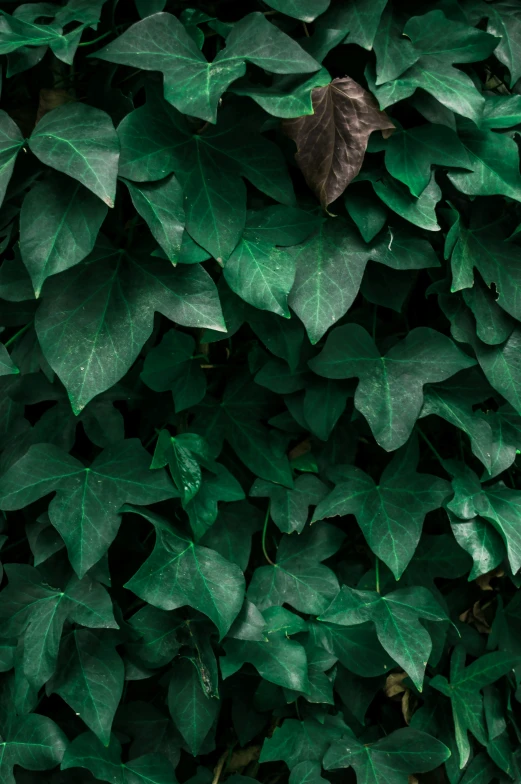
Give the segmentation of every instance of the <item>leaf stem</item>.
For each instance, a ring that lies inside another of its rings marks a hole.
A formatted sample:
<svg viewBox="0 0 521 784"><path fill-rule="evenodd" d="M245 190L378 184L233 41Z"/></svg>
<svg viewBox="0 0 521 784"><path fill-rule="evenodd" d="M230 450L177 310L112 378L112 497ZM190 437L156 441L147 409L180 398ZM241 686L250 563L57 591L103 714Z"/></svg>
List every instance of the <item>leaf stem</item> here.
<svg viewBox="0 0 521 784"><path fill-rule="evenodd" d="M428 438L418 426L418 431L420 435L428 446L443 468L445 468L444 463L444 459L440 455L432 443Z"/></svg>
<svg viewBox="0 0 521 784"><path fill-rule="evenodd" d="M78 48L81 47L93 45L103 40L107 37L114 34L112 30L109 30L111 31L106 32L100 36L90 41L81 42L78 44Z"/></svg>
<svg viewBox="0 0 521 784"><path fill-rule="evenodd" d="M380 575L379 560L378 556L375 556L376 559L375 564L375 576L376 592L380 594Z"/></svg>
<svg viewBox="0 0 521 784"><path fill-rule="evenodd" d="M27 332L32 325L32 321L31 321L23 327L13 336L3 345L7 348L12 344L20 337Z"/></svg>
<svg viewBox="0 0 521 784"><path fill-rule="evenodd" d="M270 565L275 566L275 564L270 558L267 553L266 546L266 537L269 519L270 514L271 500L268 504L266 512L263 530L262 535L262 549L265 557L267 561Z"/></svg>

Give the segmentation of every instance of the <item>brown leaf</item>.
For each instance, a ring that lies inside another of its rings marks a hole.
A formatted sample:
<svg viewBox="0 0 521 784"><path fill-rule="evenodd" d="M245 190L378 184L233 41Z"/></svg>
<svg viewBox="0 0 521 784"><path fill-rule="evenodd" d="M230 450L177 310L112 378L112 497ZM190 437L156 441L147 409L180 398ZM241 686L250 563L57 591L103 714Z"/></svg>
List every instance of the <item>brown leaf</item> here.
<svg viewBox="0 0 521 784"><path fill-rule="evenodd" d="M490 634L491 628L490 624L485 612L491 605L490 602L482 607L479 601L476 601L472 607L464 612L459 616L459 620L470 625L475 627L480 633Z"/></svg>
<svg viewBox="0 0 521 784"><path fill-rule="evenodd" d="M485 574L478 576L475 581L479 587L483 591L493 591L495 587L490 584L492 579L497 578L503 577L505 573L501 567L497 567L497 568Z"/></svg>
<svg viewBox="0 0 521 784"><path fill-rule="evenodd" d="M299 457L310 452L311 450L311 442L309 437L301 442L291 449L288 455L290 461L294 460Z"/></svg>
<svg viewBox="0 0 521 784"><path fill-rule="evenodd" d="M226 772L234 773L246 767L250 762L259 760L261 749L261 745L253 745L242 749L238 749L232 753L227 765L226 766Z"/></svg>
<svg viewBox="0 0 521 784"><path fill-rule="evenodd" d="M403 695L406 690L406 686L403 686L403 681L408 677L406 672L401 672L397 673L390 673L386 679L384 690L385 694L389 698L399 695Z"/></svg>
<svg viewBox="0 0 521 784"><path fill-rule="evenodd" d="M41 120L43 116L52 110L72 101L73 99L69 91L64 89L46 88L42 88L40 91L38 111L37 110L36 123L37 123Z"/></svg>
<svg viewBox="0 0 521 784"><path fill-rule="evenodd" d="M335 79L327 86L313 89L312 96L314 114L283 121L284 132L295 141L297 146L296 159L311 189L315 192L324 208L341 195L348 185L360 171L370 135L375 130L381 130L386 138L396 128L385 113L380 111L374 97L349 77Z"/></svg>

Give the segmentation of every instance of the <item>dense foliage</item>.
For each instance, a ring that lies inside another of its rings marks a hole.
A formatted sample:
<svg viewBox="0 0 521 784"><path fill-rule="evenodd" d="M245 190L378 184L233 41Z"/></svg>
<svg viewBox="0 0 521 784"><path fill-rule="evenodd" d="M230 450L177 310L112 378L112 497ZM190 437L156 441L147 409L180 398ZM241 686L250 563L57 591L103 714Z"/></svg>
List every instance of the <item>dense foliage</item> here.
<svg viewBox="0 0 521 784"><path fill-rule="evenodd" d="M432 0L197 0L71 0L23 3L3 0L1 10L0 213L0 495L2 580L0 600L0 782L25 784L105 781L120 784L246 784L254 778L265 784L379 784L520 782L521 688L521 477L516 460L521 439L521 187L518 146L521 105L521 6L516 0Z"/></svg>

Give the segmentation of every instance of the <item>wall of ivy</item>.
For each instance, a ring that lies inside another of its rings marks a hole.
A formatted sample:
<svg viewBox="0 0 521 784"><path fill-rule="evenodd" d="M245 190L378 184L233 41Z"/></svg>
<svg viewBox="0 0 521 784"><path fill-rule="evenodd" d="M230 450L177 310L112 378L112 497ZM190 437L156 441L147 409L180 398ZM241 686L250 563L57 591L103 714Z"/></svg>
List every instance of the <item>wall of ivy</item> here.
<svg viewBox="0 0 521 784"><path fill-rule="evenodd" d="M521 125L521 2L515 0L60 0L35 3L0 1L0 576L0 783L225 784L479 784L521 782L521 482L517 456L521 447L521 183L518 148Z"/></svg>

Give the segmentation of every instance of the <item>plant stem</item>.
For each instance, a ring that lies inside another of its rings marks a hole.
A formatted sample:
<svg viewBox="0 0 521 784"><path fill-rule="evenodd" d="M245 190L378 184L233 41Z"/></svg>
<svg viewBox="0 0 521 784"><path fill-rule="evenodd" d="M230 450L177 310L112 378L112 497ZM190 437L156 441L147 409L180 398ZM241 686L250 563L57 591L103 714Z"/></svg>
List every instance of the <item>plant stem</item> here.
<svg viewBox="0 0 521 784"><path fill-rule="evenodd" d="M267 561L270 565L275 566L274 562L270 558L267 553L266 546L266 538L267 530L269 519L271 502L269 502L266 512L262 536L262 549L265 557Z"/></svg>
<svg viewBox="0 0 521 784"><path fill-rule="evenodd" d="M80 42L77 47L81 47L93 45L103 40L107 37L114 34L112 30L107 32L106 32L97 38L90 41Z"/></svg>
<svg viewBox="0 0 521 784"><path fill-rule="evenodd" d="M376 557L375 565L375 569L376 577L375 575L376 592L380 594L380 579L379 564L379 560L378 556L374 556Z"/></svg>
<svg viewBox="0 0 521 784"><path fill-rule="evenodd" d="M23 327L13 336L3 345L7 348L17 340L17 339L28 331L32 325L32 321L31 321Z"/></svg>
<svg viewBox="0 0 521 784"><path fill-rule="evenodd" d="M443 459L438 452L434 446L431 442L418 426L418 431L420 435L426 443L443 468L445 468Z"/></svg>

